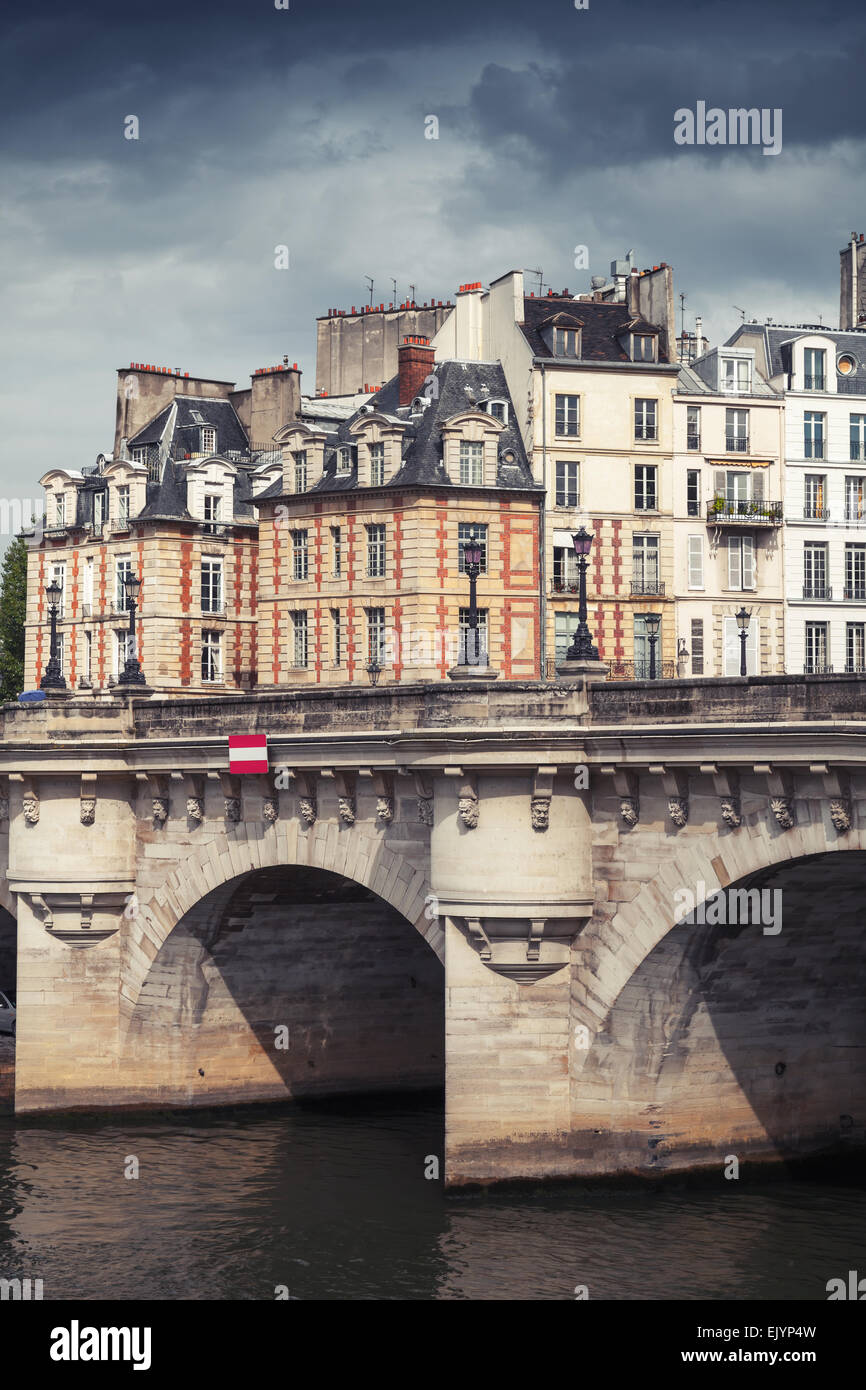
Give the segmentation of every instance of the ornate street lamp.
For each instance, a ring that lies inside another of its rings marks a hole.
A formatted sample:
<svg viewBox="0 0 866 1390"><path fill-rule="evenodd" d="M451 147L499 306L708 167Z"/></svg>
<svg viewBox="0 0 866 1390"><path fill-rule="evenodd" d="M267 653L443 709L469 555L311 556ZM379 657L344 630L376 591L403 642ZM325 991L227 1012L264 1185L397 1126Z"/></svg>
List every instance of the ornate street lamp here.
<svg viewBox="0 0 866 1390"><path fill-rule="evenodd" d="M465 665L479 665L477 589L477 579L481 570L482 556L482 547L473 527L469 540L463 543L463 554L464 568L470 582L469 628L473 635L474 659L470 661L468 635Z"/></svg>
<svg viewBox="0 0 866 1390"><path fill-rule="evenodd" d="M146 679L136 655L135 615L137 608L137 600L142 582L130 571L124 575L124 586L130 614L130 623L127 641L127 653L123 671L118 684L146 685Z"/></svg>
<svg viewBox="0 0 866 1390"><path fill-rule="evenodd" d="M40 682L40 689L49 690L66 690L66 684L61 668L57 630L57 623L62 587L55 578L44 588L49 602L50 636L49 660Z"/></svg>
<svg viewBox="0 0 866 1390"><path fill-rule="evenodd" d="M644 617L645 628L648 637L650 650L649 663L649 680L656 680L656 658L655 654L656 644L662 619L660 614L652 613L646 613Z"/></svg>
<svg viewBox="0 0 866 1390"><path fill-rule="evenodd" d="M594 538L583 526L572 537L579 570L579 598L578 623L571 645L566 654L566 661L599 661L599 651L592 641L592 637L586 621L587 616L586 577L588 565L588 555Z"/></svg>
<svg viewBox="0 0 866 1390"><path fill-rule="evenodd" d="M379 664L375 657L376 656L372 656L366 668L370 684L375 687L378 683L379 677L383 668Z"/></svg>
<svg viewBox="0 0 866 1390"><path fill-rule="evenodd" d="M746 646L751 615L751 610L747 610L742 605L740 610L735 614L739 632L739 637L741 645L740 658L740 676L747 676L747 665Z"/></svg>

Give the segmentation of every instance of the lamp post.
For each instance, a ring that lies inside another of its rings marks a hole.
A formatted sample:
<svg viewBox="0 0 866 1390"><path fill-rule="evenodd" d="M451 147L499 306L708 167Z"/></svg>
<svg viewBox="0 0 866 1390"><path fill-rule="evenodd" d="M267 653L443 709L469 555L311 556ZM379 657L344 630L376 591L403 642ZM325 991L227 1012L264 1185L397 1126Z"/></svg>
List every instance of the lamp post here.
<svg viewBox="0 0 866 1390"><path fill-rule="evenodd" d="M49 602L50 636L49 660L40 682L40 690L66 690L66 683L62 674L57 633L57 623L62 587L55 578L44 588Z"/></svg>
<svg viewBox="0 0 866 1390"><path fill-rule="evenodd" d="M579 595L578 624L571 644L566 655L566 661L600 661L598 650L593 643L587 621L586 577L588 565L588 556L594 537L582 527L572 537L579 570Z"/></svg>
<svg viewBox="0 0 866 1390"><path fill-rule="evenodd" d="M739 637L741 646L740 655L740 676L747 676L747 665L746 646L751 615L751 610L747 610L742 605L740 609L735 615L739 631Z"/></svg>
<svg viewBox="0 0 866 1390"><path fill-rule="evenodd" d="M130 622L125 663L118 685L146 685L146 680L136 655L135 616L138 596L142 582L130 571L124 575L124 587L128 602L130 617Z"/></svg>
<svg viewBox="0 0 866 1390"><path fill-rule="evenodd" d="M482 548L473 527L469 540L463 543L463 552L464 568L470 583L469 628L473 635L474 659L470 660L468 634L465 665L479 665L477 589L477 579L481 570Z"/></svg>
<svg viewBox="0 0 866 1390"><path fill-rule="evenodd" d="M371 686L375 687L378 683L382 668L379 664L374 654L371 658L366 669Z"/></svg>
<svg viewBox="0 0 866 1390"><path fill-rule="evenodd" d="M655 652L661 621L661 614L648 613L643 616L649 643L649 680L656 680L656 659Z"/></svg>

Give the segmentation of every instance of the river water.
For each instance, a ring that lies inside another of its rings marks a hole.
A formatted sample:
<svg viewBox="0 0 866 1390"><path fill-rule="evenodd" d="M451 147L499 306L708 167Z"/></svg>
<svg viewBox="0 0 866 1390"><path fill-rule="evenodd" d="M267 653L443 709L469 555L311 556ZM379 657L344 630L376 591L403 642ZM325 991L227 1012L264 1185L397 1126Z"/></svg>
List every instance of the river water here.
<svg viewBox="0 0 866 1390"><path fill-rule="evenodd" d="M43 1299L271 1300L281 1285L294 1299L567 1300L584 1284L591 1299L826 1299L825 1283L853 1268L866 1269L866 1190L839 1176L808 1181L749 1176L746 1164L739 1181L590 1190L578 1184L444 1195L440 1181L424 1177L443 1150L442 1100L424 1097L396 1103L372 1099L312 1106L257 1107L196 1113L28 1120L0 1117L0 1275L43 1279Z"/></svg>

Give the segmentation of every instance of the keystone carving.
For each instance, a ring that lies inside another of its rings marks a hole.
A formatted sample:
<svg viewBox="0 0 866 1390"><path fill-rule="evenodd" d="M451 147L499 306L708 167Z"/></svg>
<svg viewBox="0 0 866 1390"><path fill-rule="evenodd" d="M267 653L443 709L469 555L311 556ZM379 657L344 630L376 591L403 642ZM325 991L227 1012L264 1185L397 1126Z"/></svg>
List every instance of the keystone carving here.
<svg viewBox="0 0 866 1390"><path fill-rule="evenodd" d="M625 797L621 799L620 812L622 818L628 826L633 828L638 823L640 811L639 806L639 801L637 797Z"/></svg>
<svg viewBox="0 0 866 1390"><path fill-rule="evenodd" d="M235 823L239 822L241 817L241 805L240 798L236 796L226 796L224 799L225 818L230 822Z"/></svg>
<svg viewBox="0 0 866 1390"><path fill-rule="evenodd" d="M466 828L471 830L477 828L479 821L479 802L476 785L474 778L470 778L463 781L460 786L458 796L458 818Z"/></svg>
<svg viewBox="0 0 866 1390"><path fill-rule="evenodd" d="M80 804L80 821L82 825L91 825L95 822L96 799L92 796L81 797Z"/></svg>
<svg viewBox="0 0 866 1390"><path fill-rule="evenodd" d="M838 832L847 832L851 827L851 802L845 798L831 798L829 805L829 812L832 823Z"/></svg>
<svg viewBox="0 0 866 1390"><path fill-rule="evenodd" d="M203 797L199 796L188 796L186 802L187 815L193 820L200 823L204 817Z"/></svg>
<svg viewBox="0 0 866 1390"><path fill-rule="evenodd" d="M532 828L537 831L545 831L549 828L550 798L533 796L531 800L531 818Z"/></svg>
<svg viewBox="0 0 866 1390"><path fill-rule="evenodd" d="M418 808L418 817L420 822L427 827L433 827L433 801L432 797L419 797L417 802Z"/></svg>
<svg viewBox="0 0 866 1390"><path fill-rule="evenodd" d="M152 797L152 813L153 819L158 827L164 825L168 818L169 812L169 805L167 796L158 795Z"/></svg>
<svg viewBox="0 0 866 1390"><path fill-rule="evenodd" d="M311 827L315 822L317 818L317 803L315 797L307 795L301 795L299 798L299 814L302 821Z"/></svg>
<svg viewBox="0 0 866 1390"><path fill-rule="evenodd" d="M393 821L394 811L394 803L392 795L380 795L377 799L377 818L385 824L389 824Z"/></svg>
<svg viewBox="0 0 866 1390"><path fill-rule="evenodd" d="M795 823L793 811L793 797L777 796L770 799L770 807L780 827L785 830L792 828Z"/></svg>
<svg viewBox="0 0 866 1390"><path fill-rule="evenodd" d="M534 774L530 810L532 828L541 833L549 828L550 809L553 792L553 784L557 768L552 767L539 767Z"/></svg>
<svg viewBox="0 0 866 1390"><path fill-rule="evenodd" d="M668 803L668 807L670 818L677 827L682 828L687 824L688 818L689 805L688 798L684 796L670 796Z"/></svg>
<svg viewBox="0 0 866 1390"><path fill-rule="evenodd" d="M25 822L28 824L34 825L38 823L40 815L40 804L38 796L33 793L23 796L23 811Z"/></svg>
<svg viewBox="0 0 866 1390"><path fill-rule="evenodd" d="M721 815L724 822L729 828L734 829L738 828L742 823L741 804L739 798L731 797L721 797Z"/></svg>
<svg viewBox="0 0 866 1390"><path fill-rule="evenodd" d="M267 824L274 824L278 818L278 803L276 797L271 796L264 798L262 812L263 818Z"/></svg>

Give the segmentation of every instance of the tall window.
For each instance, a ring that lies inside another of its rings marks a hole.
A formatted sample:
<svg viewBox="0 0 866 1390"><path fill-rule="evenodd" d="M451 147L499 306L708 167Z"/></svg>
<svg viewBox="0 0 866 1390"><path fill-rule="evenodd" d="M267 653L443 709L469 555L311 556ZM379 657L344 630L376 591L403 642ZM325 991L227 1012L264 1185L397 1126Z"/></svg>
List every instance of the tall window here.
<svg viewBox="0 0 866 1390"><path fill-rule="evenodd" d="M55 562L52 566L52 575L53 581L60 585L61 592L58 601L58 618L62 618L65 613L65 594L66 566L65 562Z"/></svg>
<svg viewBox="0 0 866 1390"><path fill-rule="evenodd" d="M293 531L292 536L293 580L306 580L308 576L308 533L306 529Z"/></svg>
<svg viewBox="0 0 866 1390"><path fill-rule="evenodd" d="M726 616L723 620L723 662L722 675L727 676L736 676L740 675L741 651L741 642L736 616ZM746 648L746 675L760 674L760 657L759 640L760 620L753 612L747 631Z"/></svg>
<svg viewBox="0 0 866 1390"><path fill-rule="evenodd" d="M634 534L632 539L633 563L632 592L639 594L657 594L659 590L659 536L655 534Z"/></svg>
<svg viewBox="0 0 866 1390"><path fill-rule="evenodd" d="M635 465L635 510L657 510L657 465Z"/></svg>
<svg viewBox="0 0 866 1390"><path fill-rule="evenodd" d="M658 439L657 424L657 400L638 398L635 402L635 440L654 440Z"/></svg>
<svg viewBox="0 0 866 1390"><path fill-rule="evenodd" d="M854 476L848 475L845 480L846 498L846 521L862 521L866 516L866 479L862 476Z"/></svg>
<svg viewBox="0 0 866 1390"><path fill-rule="evenodd" d="M632 337L632 360L637 361L651 361L655 360L654 339L651 335L634 334Z"/></svg>
<svg viewBox="0 0 866 1390"><path fill-rule="evenodd" d="M141 450L137 450L133 452L133 457L140 455L139 461L146 462L149 482L158 484L160 481L160 464L159 451L158 447L154 449L150 449L146 446Z"/></svg>
<svg viewBox="0 0 866 1390"><path fill-rule="evenodd" d="M217 494L206 493L204 497L204 508L205 532L209 534L215 534L221 513L221 496Z"/></svg>
<svg viewBox="0 0 866 1390"><path fill-rule="evenodd" d="M377 487L385 485L385 467L384 442L378 442L371 445L369 450L370 458L370 478L371 486Z"/></svg>
<svg viewBox="0 0 866 1390"><path fill-rule="evenodd" d="M826 475L807 475L805 477L805 498L804 515L805 519L824 520L829 514L825 506L826 500Z"/></svg>
<svg viewBox="0 0 866 1390"><path fill-rule="evenodd" d="M200 451L205 455L213 455L216 451L216 430L212 427L202 427L200 430Z"/></svg>
<svg viewBox="0 0 866 1390"><path fill-rule="evenodd" d="M342 568L341 529L338 525L330 528L331 535L332 557L332 575L335 579L341 577Z"/></svg>
<svg viewBox="0 0 866 1390"><path fill-rule="evenodd" d="M856 460L866 459L866 414L851 414L849 418L850 442L850 460Z"/></svg>
<svg viewBox="0 0 866 1390"><path fill-rule="evenodd" d="M699 590L704 588L703 559L703 553L704 537L699 534L688 535L688 588Z"/></svg>
<svg viewBox="0 0 866 1390"><path fill-rule="evenodd" d="M555 464L555 490L556 506L575 508L579 505L579 462L558 460Z"/></svg>
<svg viewBox="0 0 866 1390"><path fill-rule="evenodd" d="M580 399L578 395L556 394L555 399L555 434L559 437L575 437L579 436L580 416Z"/></svg>
<svg viewBox="0 0 866 1390"><path fill-rule="evenodd" d="M750 590L755 588L755 566L754 539L752 535L738 535L728 537L728 588L735 590Z"/></svg>
<svg viewBox="0 0 866 1390"><path fill-rule="evenodd" d="M480 442L460 441L459 463L460 485L479 486L483 483L483 447Z"/></svg>
<svg viewBox="0 0 866 1390"><path fill-rule="evenodd" d="M204 630L202 634L201 663L201 678L204 683L217 683L222 681L222 634L217 631Z"/></svg>
<svg viewBox="0 0 866 1390"><path fill-rule="evenodd" d="M132 654L132 641L128 629L115 630L114 653L114 674L116 678L120 677L124 670L128 656Z"/></svg>
<svg viewBox="0 0 866 1390"><path fill-rule="evenodd" d="M860 600L866 600L866 546L862 545L848 544L845 548L845 586L844 595L845 599Z"/></svg>
<svg viewBox="0 0 866 1390"><path fill-rule="evenodd" d="M566 659L567 652L572 642L579 620L578 614L574 612L556 612L555 617L555 661L558 666Z"/></svg>
<svg viewBox="0 0 866 1390"><path fill-rule="evenodd" d="M578 591L579 581L579 573L576 555L572 546L567 547L554 547L553 556L553 588L558 591L567 590Z"/></svg>
<svg viewBox="0 0 866 1390"><path fill-rule="evenodd" d="M66 508L66 499L65 494L61 493L56 495L55 504L55 524L59 527L65 526Z"/></svg>
<svg viewBox="0 0 866 1390"><path fill-rule="evenodd" d="M117 489L117 502L118 522L123 523L128 522L130 513L130 489L128 485L120 485Z"/></svg>
<svg viewBox="0 0 866 1390"><path fill-rule="evenodd" d="M307 466L307 450L299 450L294 454L295 493L304 493L307 489L307 479L308 475Z"/></svg>
<svg viewBox="0 0 866 1390"><path fill-rule="evenodd" d="M825 413L806 411L804 415L804 458L824 459L824 435Z"/></svg>
<svg viewBox="0 0 866 1390"><path fill-rule="evenodd" d="M293 633L293 666L298 669L308 667L308 629L307 612L303 610L292 613Z"/></svg>
<svg viewBox="0 0 866 1390"><path fill-rule="evenodd" d="M488 611L479 609L477 613L478 623L474 633L469 624L470 608L459 608L459 656L458 660L460 665L488 665Z"/></svg>
<svg viewBox="0 0 866 1390"><path fill-rule="evenodd" d="M823 543L808 543L804 544L803 557L804 562L803 583L803 599L823 599L831 598L831 592L827 585L827 545Z"/></svg>
<svg viewBox="0 0 866 1390"><path fill-rule="evenodd" d="M687 437L686 449L697 451L700 449L700 407L696 406L687 406L687 427L686 431Z"/></svg>
<svg viewBox="0 0 866 1390"><path fill-rule="evenodd" d="M649 677L650 669L650 645L644 615L639 614L634 616L633 642L635 677L639 679L645 679ZM655 672L657 676L661 675L662 667L660 657L662 646L662 623L660 625L655 646Z"/></svg>
<svg viewBox="0 0 866 1390"><path fill-rule="evenodd" d="M556 327L553 332L553 348L554 356L561 357L576 357L578 353L579 334L577 330Z"/></svg>
<svg viewBox="0 0 866 1390"><path fill-rule="evenodd" d="M223 611L223 563L221 558L202 558L201 569L201 605L203 613L219 613Z"/></svg>
<svg viewBox="0 0 866 1390"><path fill-rule="evenodd" d="M700 472L696 470L687 470L686 477L686 508L688 517L696 517L700 515Z"/></svg>
<svg viewBox="0 0 866 1390"><path fill-rule="evenodd" d="M702 619L691 619L691 669L692 675L699 676L704 675L704 627Z"/></svg>
<svg viewBox="0 0 866 1390"><path fill-rule="evenodd" d="M846 624L846 671L851 672L863 672L866 668L866 625L858 622Z"/></svg>
<svg viewBox="0 0 866 1390"><path fill-rule="evenodd" d="M751 362L747 359L722 358L722 390L749 393L751 384Z"/></svg>
<svg viewBox="0 0 866 1390"><path fill-rule="evenodd" d="M748 453L749 412L745 409L726 409L726 451L731 452L739 452Z"/></svg>
<svg viewBox="0 0 866 1390"><path fill-rule="evenodd" d="M86 680L90 680L92 676L92 634L86 630L83 635L84 637L82 667L82 678Z"/></svg>
<svg viewBox="0 0 866 1390"><path fill-rule="evenodd" d="M367 536L367 577L384 578L386 574L386 527L383 522L366 526Z"/></svg>
<svg viewBox="0 0 866 1390"><path fill-rule="evenodd" d="M90 556L85 559L83 575L82 603L85 610L85 616L89 616L92 612L94 588L94 558Z"/></svg>
<svg viewBox="0 0 866 1390"><path fill-rule="evenodd" d="M132 571L132 562L130 557L118 557L116 561L115 580L115 611L123 612L129 610L129 600L126 593L125 584L125 576Z"/></svg>
<svg viewBox="0 0 866 1390"><path fill-rule="evenodd" d="M104 522L107 510L106 501L106 495L104 491L94 493L94 525L97 529L101 528Z"/></svg>
<svg viewBox="0 0 866 1390"><path fill-rule="evenodd" d="M804 385L806 390L825 390L825 367L826 355L824 350L807 348L804 352Z"/></svg>
<svg viewBox="0 0 866 1390"><path fill-rule="evenodd" d="M473 523L458 523L458 573L465 573L464 545L474 538L481 548L480 573L487 574L487 552L488 530L487 526Z"/></svg>
<svg viewBox="0 0 866 1390"><path fill-rule="evenodd" d="M829 670L828 659L828 626L826 622L806 622L805 627L805 673L822 673Z"/></svg>
<svg viewBox="0 0 866 1390"><path fill-rule="evenodd" d="M342 664L342 650L343 646L342 637L342 624L341 613L339 608L331 609L332 649L334 666L339 668Z"/></svg>
<svg viewBox="0 0 866 1390"><path fill-rule="evenodd" d="M385 639L385 610L383 606L366 609L368 646L368 660L381 666L385 665L386 644Z"/></svg>

